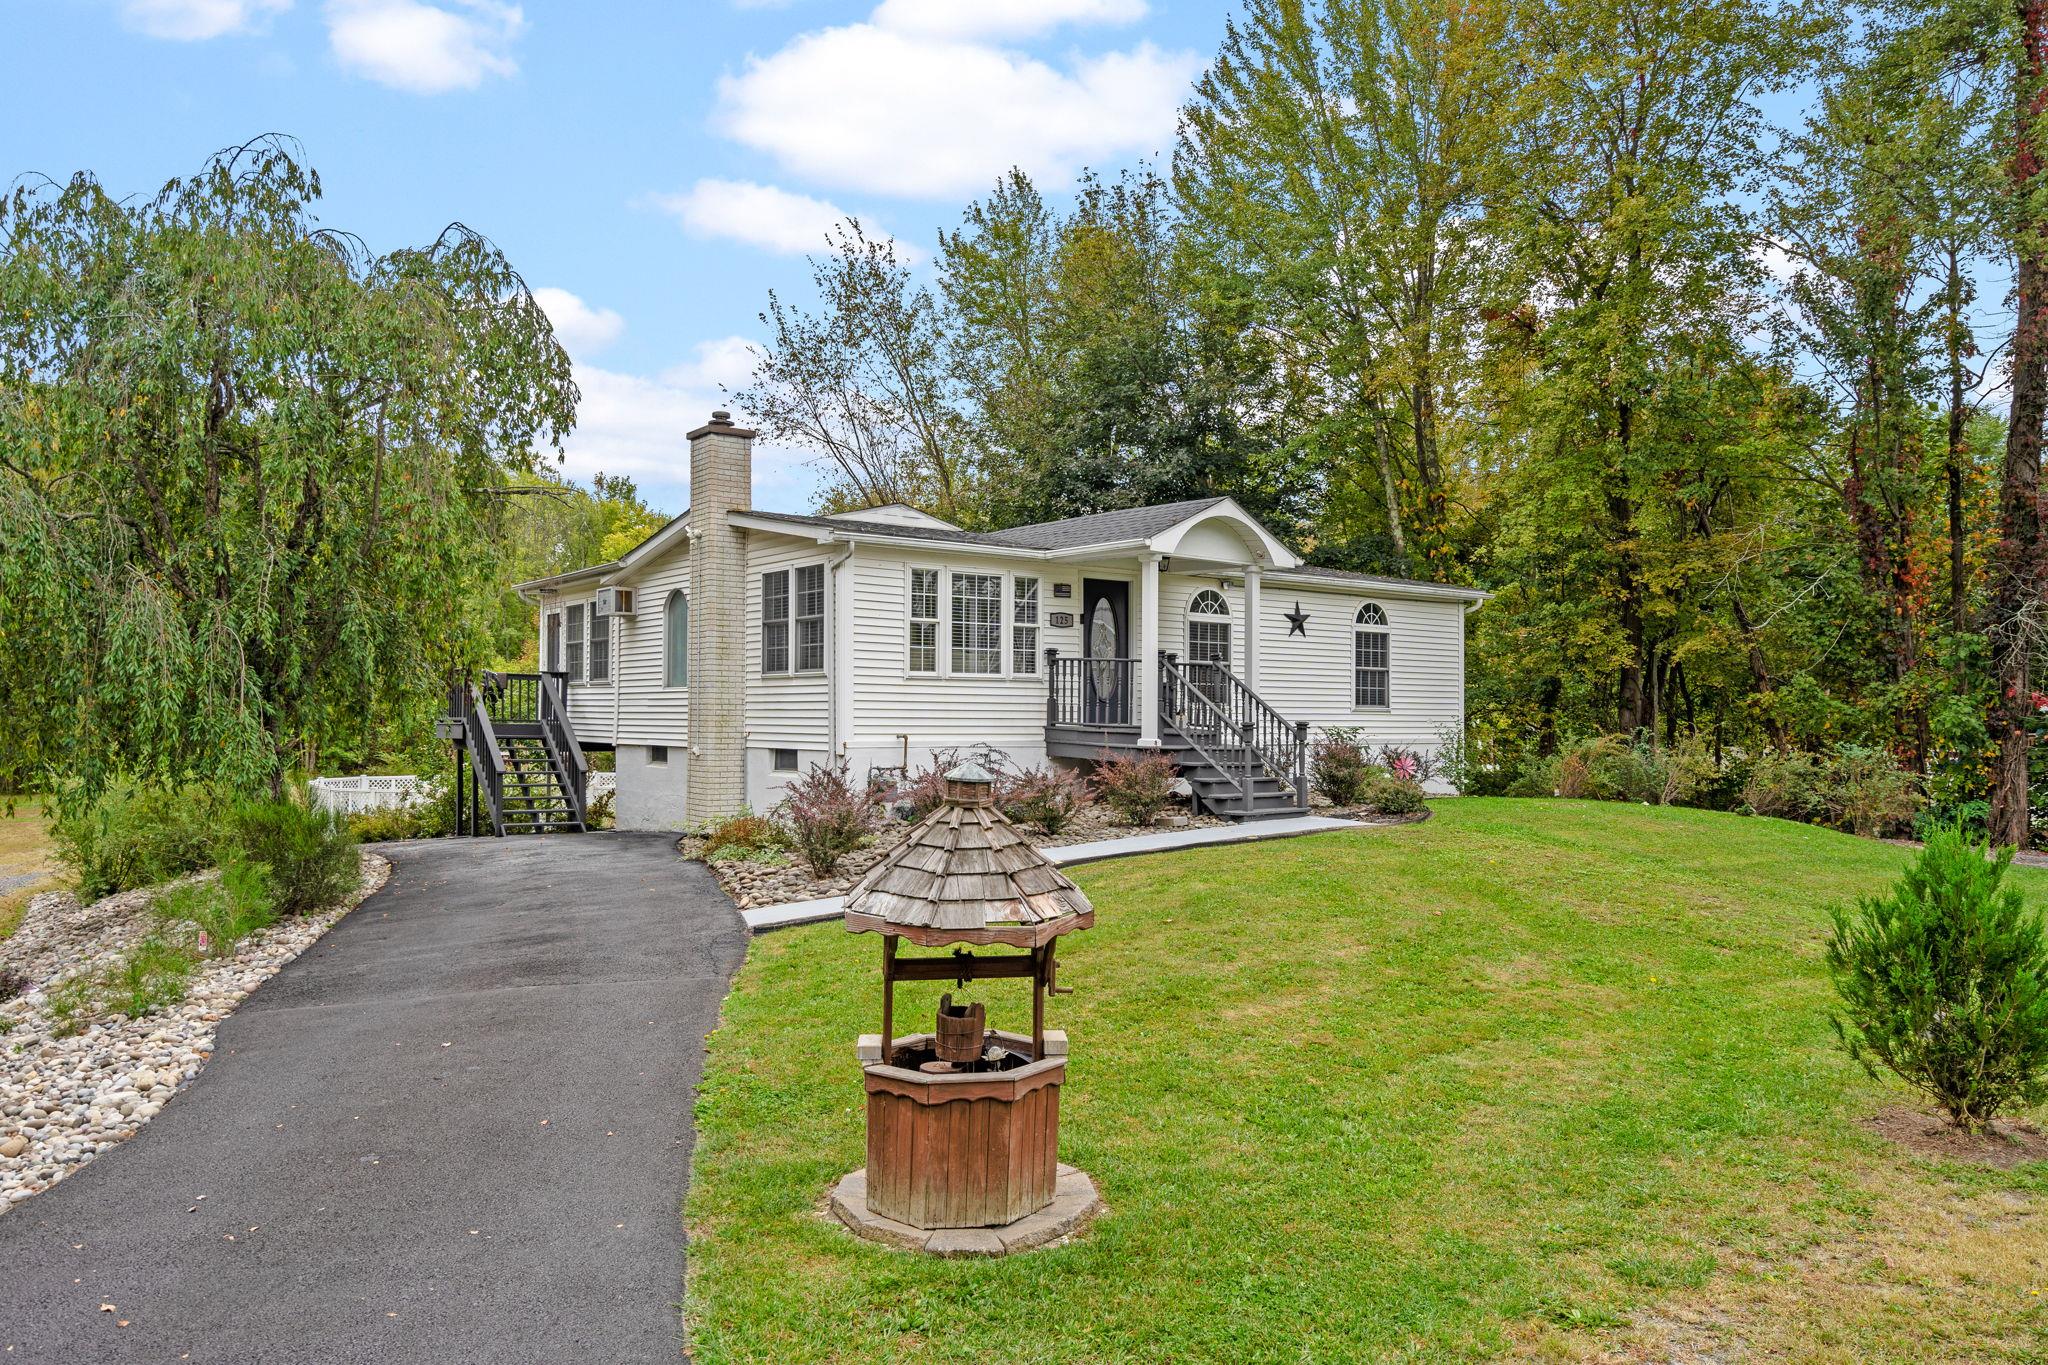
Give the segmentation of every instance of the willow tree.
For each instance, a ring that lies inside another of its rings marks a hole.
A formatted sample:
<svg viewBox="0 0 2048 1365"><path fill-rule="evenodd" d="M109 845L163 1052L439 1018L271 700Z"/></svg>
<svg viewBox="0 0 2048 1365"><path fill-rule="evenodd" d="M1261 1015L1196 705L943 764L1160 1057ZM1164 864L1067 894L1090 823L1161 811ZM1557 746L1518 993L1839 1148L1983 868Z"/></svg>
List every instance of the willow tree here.
<svg viewBox="0 0 2048 1365"><path fill-rule="evenodd" d="M430 699L448 673L478 661L486 649L493 559L481 510L486 497L571 427L577 395L567 358L517 272L487 239L456 225L425 247L374 255L356 238L317 225L318 178L290 143L270 138L222 153L144 202L117 201L90 175L17 185L0 208L0 652L2 780L37 781L51 768L89 792L117 775L274 787L311 745L360 731L369 713L408 698Z"/></svg>

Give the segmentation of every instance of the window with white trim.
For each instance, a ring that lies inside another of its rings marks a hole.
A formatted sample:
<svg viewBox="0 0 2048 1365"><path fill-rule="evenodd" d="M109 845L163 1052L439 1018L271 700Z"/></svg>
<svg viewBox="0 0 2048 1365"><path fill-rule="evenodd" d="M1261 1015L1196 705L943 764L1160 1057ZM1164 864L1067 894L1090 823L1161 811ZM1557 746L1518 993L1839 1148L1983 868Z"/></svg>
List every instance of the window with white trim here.
<svg viewBox="0 0 2048 1365"><path fill-rule="evenodd" d="M912 568L910 579L907 672L934 674L938 671L940 573L938 569Z"/></svg>
<svg viewBox="0 0 2048 1365"><path fill-rule="evenodd" d="M566 610L567 652L567 676L571 682L580 681L584 678L584 604L576 603L568 606Z"/></svg>
<svg viewBox="0 0 2048 1365"><path fill-rule="evenodd" d="M795 672L817 672L824 670L826 649L826 611L825 566L820 564L798 566L794 572L795 622Z"/></svg>
<svg viewBox="0 0 2048 1365"><path fill-rule="evenodd" d="M790 597L790 573L785 569L764 573L761 579L761 670L763 674L788 673L790 661L789 635Z"/></svg>
<svg viewBox="0 0 2048 1365"><path fill-rule="evenodd" d="M951 578L951 623L950 671L955 674L994 675L1002 671L1003 592L1004 580L1002 573L952 573Z"/></svg>
<svg viewBox="0 0 2048 1365"><path fill-rule="evenodd" d="M1213 589L1204 589L1193 595L1188 610L1186 628L1186 646L1188 663L1215 663L1227 671L1231 664L1231 628L1229 607L1223 596Z"/></svg>
<svg viewBox="0 0 2048 1365"><path fill-rule="evenodd" d="M674 688L688 687L688 637L689 603L686 593L678 590L669 593L664 608L665 652L665 685Z"/></svg>
<svg viewBox="0 0 2048 1365"><path fill-rule="evenodd" d="M1390 657L1388 619L1380 605L1368 602L1356 614L1354 628L1354 706L1361 708L1384 708L1390 706Z"/></svg>
<svg viewBox="0 0 2048 1365"><path fill-rule="evenodd" d="M1019 674L1037 674L1038 669L1040 605L1040 581L1037 577L1020 575L1012 578L1012 623L1011 628L1012 672Z"/></svg>
<svg viewBox="0 0 2048 1365"><path fill-rule="evenodd" d="M546 613L545 628L544 671L560 673L563 669L563 631L562 614L559 610Z"/></svg>
<svg viewBox="0 0 2048 1365"><path fill-rule="evenodd" d="M611 617L603 611L598 600L591 603L589 623L588 675L590 682L605 682L609 680L611 645Z"/></svg>

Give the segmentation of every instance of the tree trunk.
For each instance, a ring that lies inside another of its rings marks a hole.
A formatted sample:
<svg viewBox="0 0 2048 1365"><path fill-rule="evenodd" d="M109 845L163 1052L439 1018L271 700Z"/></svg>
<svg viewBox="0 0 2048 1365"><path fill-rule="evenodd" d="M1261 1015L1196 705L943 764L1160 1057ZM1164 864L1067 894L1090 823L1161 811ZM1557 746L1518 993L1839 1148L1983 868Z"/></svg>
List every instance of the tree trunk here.
<svg viewBox="0 0 2048 1365"><path fill-rule="evenodd" d="M1960 266L1961 246L1951 242L1947 252L1947 347L1949 366L1949 402L1947 418L1947 453L1945 462L1948 535L1948 585L1950 628L1958 634L1966 633L1969 625L1966 568L1966 532L1963 507L1965 478L1966 378L1963 362L1966 332L1962 314L1964 281Z"/></svg>
<svg viewBox="0 0 2048 1365"><path fill-rule="evenodd" d="M2002 846L2025 847L2029 836L2030 662L2034 607L2042 581L2042 524L2039 489L2043 418L2048 405L2048 229L2038 208L2033 206L2042 167L2035 126L2043 111L2043 73L2048 70L2048 0L2021 0L2022 67L2017 84L2014 148L2009 165L2010 193L2021 212L2015 225L2017 314L2013 344L2011 404L2000 499L2000 530L1992 608L1992 655L1998 690L1991 707L1990 728L1998 745L1988 832Z"/></svg>

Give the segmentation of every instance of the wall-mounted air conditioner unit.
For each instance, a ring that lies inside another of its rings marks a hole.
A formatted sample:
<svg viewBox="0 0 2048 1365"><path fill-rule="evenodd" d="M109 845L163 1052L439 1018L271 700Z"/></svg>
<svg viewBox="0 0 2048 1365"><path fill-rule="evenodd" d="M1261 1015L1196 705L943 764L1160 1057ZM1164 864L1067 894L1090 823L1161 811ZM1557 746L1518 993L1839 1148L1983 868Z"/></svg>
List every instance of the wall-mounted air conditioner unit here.
<svg viewBox="0 0 2048 1365"><path fill-rule="evenodd" d="M635 613L633 589L613 587L605 587L598 590L596 597L596 612L621 617L632 617Z"/></svg>

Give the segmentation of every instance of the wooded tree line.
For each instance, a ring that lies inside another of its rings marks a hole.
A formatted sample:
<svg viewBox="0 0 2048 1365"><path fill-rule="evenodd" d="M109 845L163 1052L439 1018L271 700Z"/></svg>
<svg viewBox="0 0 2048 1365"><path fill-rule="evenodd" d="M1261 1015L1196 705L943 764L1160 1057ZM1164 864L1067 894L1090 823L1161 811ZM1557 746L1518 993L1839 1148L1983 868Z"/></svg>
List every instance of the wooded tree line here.
<svg viewBox="0 0 2048 1365"><path fill-rule="evenodd" d="M1232 494L1325 564L1484 585L1497 595L1474 619L1471 739L1506 763L1593 731L1745 749L1881 746L1926 775L1935 805L1982 819L2006 842L2026 836L2044 569L2037 491L2044 393L2042 116L2048 21L2018 0L1914 0L1836 11L1772 0L1250 0L1187 104L1170 164L1085 182L1064 210L1016 171L967 208L926 272L853 223L815 261L817 305L771 298L755 381L737 400L775 436L819 452L837 507L903 498L973 525L999 525L1208 493Z"/></svg>

